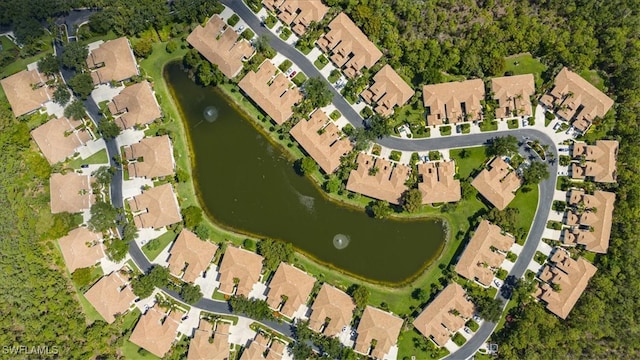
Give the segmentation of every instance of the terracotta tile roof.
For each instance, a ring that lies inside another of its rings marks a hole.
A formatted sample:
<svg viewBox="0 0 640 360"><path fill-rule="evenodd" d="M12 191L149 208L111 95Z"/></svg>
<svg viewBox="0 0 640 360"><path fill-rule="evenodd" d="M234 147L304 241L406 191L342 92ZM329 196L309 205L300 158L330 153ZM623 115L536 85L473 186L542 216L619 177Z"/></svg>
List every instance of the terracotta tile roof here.
<svg viewBox="0 0 640 360"><path fill-rule="evenodd" d="M376 103L375 111L384 116L390 116L393 112L395 106L403 106L415 93L411 87L400 77L390 65L385 65L373 78L374 84L365 90L360 94L367 103Z"/></svg>
<svg viewBox="0 0 640 360"><path fill-rule="evenodd" d="M477 189L483 197L500 210L506 208L511 201L516 197L514 193L521 185L521 180L512 168L500 157L495 157L488 165L489 169L485 169L480 172L472 182L471 185Z"/></svg>
<svg viewBox="0 0 640 360"><path fill-rule="evenodd" d="M312 276L301 270L285 263L280 263L275 273L268 286L267 302L272 309L279 310L284 315L289 318L293 318L293 314L297 311L300 306L306 303L313 289L316 279ZM284 295L287 299L280 310Z"/></svg>
<svg viewBox="0 0 640 360"><path fill-rule="evenodd" d="M311 308L312 311L309 320L309 327L315 331L320 332L324 325L323 334L327 336L334 336L341 332L343 327L350 324L355 308L355 304L353 300L350 296L334 287L325 283L322 286ZM328 323L325 322L329 319Z"/></svg>
<svg viewBox="0 0 640 360"><path fill-rule="evenodd" d="M101 242L102 238L102 234L92 232L84 227L80 227L69 232L69 234L59 239L58 243L67 267L70 273L73 273L76 269L89 267L94 265L99 262L104 255L104 249Z"/></svg>
<svg viewBox="0 0 640 360"><path fill-rule="evenodd" d="M317 43L321 50L327 53L331 52L330 60L337 66L342 69L348 77L353 78L361 73L362 68L370 68L382 57L382 53L367 37L345 13L341 12L329 25L330 31L320 38Z"/></svg>
<svg viewBox="0 0 640 360"><path fill-rule="evenodd" d="M475 310L474 304L467 299L465 290L458 283L451 283L435 297L414 321L413 324L417 330L427 338L432 340L438 346L442 347L448 342L452 335L464 326L467 319L471 318Z"/></svg>
<svg viewBox="0 0 640 360"><path fill-rule="evenodd" d="M299 36L304 34L311 22L320 22L329 9L321 0L286 0L282 1L276 1L272 3L280 10L278 17L285 24L290 25L294 32ZM266 3L273 1L264 1Z"/></svg>
<svg viewBox="0 0 640 360"><path fill-rule="evenodd" d="M281 73L276 74L277 70L271 62L267 60L261 64L257 72L250 71L238 84L241 89L268 115L273 119L276 124L281 124L288 120L293 113L292 107L302 100L302 95L299 90L291 83L287 77Z"/></svg>
<svg viewBox="0 0 640 360"><path fill-rule="evenodd" d="M74 154L76 148L85 144L91 137L89 133L85 130L74 130L81 126L83 122L76 120L70 120L64 117L51 120L35 129L31 133L34 140L49 163L54 164L63 161Z"/></svg>
<svg viewBox="0 0 640 360"><path fill-rule="evenodd" d="M215 359L228 360L230 356L229 341L229 334L228 323L218 322L216 326L215 336L214 333L212 324L205 320L201 319L199 325L198 329L195 330L193 339L191 340L187 357L188 360L204 360ZM210 340L213 334L213 341Z"/></svg>
<svg viewBox="0 0 640 360"><path fill-rule="evenodd" d="M178 236L169 252L170 256L168 260L169 265L168 268L173 276L180 277L186 282L193 283L209 266L214 257L218 247L213 243L199 239L196 235L187 229L183 229Z"/></svg>
<svg viewBox="0 0 640 360"><path fill-rule="evenodd" d="M530 96L535 95L535 83L533 74L525 74L521 75L509 76L494 78L492 80L492 86L493 98L498 101L499 106L495 109L497 118L504 118L516 116L532 116L533 114Z"/></svg>
<svg viewBox="0 0 640 360"><path fill-rule="evenodd" d="M410 168L402 164L398 164L394 167L390 161L380 158L375 158L364 153L360 153L357 158L358 169L351 171L347 184L347 190L363 194L367 196L386 201L393 204L399 204L403 193L407 188L405 184L410 172ZM370 175L369 171L373 168L378 169L375 175Z"/></svg>
<svg viewBox="0 0 640 360"><path fill-rule="evenodd" d="M128 284L128 276L124 274L120 274L119 271L115 271L110 274L103 277L86 292L84 296L104 319L107 323L112 324L115 320L115 315L122 314L128 310L133 301L137 298L133 293L131 288Z"/></svg>
<svg viewBox="0 0 640 360"><path fill-rule="evenodd" d="M572 309L585 289L590 279L598 269L583 258L576 260L571 259L567 253L563 250L556 248L551 260L552 265L547 264L539 278L544 281L537 293L540 300L546 303L547 309L562 319L566 319ZM556 284L560 286L560 290L556 291L552 288L551 284Z"/></svg>
<svg viewBox="0 0 640 360"><path fill-rule="evenodd" d="M176 336L181 319L184 314L176 310L172 310L169 315L165 314L159 307L155 306L150 309L140 318L129 339L133 343L143 348L153 354L159 357L163 357L169 351Z"/></svg>
<svg viewBox="0 0 640 360"><path fill-rule="evenodd" d="M216 65L221 72L228 78L233 78L239 73L243 66L243 60L247 60L254 54L255 50L247 40L243 39L239 40L239 34L232 28L227 26L218 14L210 18L205 27L198 25L190 34L187 38L187 42L197 50L210 62Z"/></svg>
<svg viewBox="0 0 640 360"><path fill-rule="evenodd" d="M568 244L581 244L585 246L586 250L599 253L606 253L609 245L610 236L615 198L615 193L600 191L595 191L593 195L589 195L580 190L572 190L570 194L570 204L575 205L582 205L585 211L580 214L576 214L570 211L568 221L569 225L582 225L582 227L575 226L570 230L564 229L564 242Z"/></svg>
<svg viewBox="0 0 640 360"><path fill-rule="evenodd" d="M249 360L266 359L265 354L268 348L267 346L269 339L265 337L262 333L258 333L254 340L250 341L248 346L244 350L239 360Z"/></svg>
<svg viewBox="0 0 640 360"><path fill-rule="evenodd" d="M107 41L99 45L99 47L91 51L86 61L88 68L93 70L91 75L95 84L103 84L112 81L121 81L126 80L136 75L140 75L135 58L129 43L126 37L122 37L114 40Z"/></svg>
<svg viewBox="0 0 640 360"><path fill-rule="evenodd" d="M404 320L392 314L370 306L366 306L357 329L357 337L355 343L355 351L359 353L367 355L370 353L373 358L379 359L383 358L396 343ZM371 349L372 340L376 340L375 348Z"/></svg>
<svg viewBox="0 0 640 360"><path fill-rule="evenodd" d="M481 102L485 97L485 93L484 82L480 79L462 81L427 85L423 86L423 98L424 106L427 107L427 123L429 126L445 124L448 119L448 123L454 124L460 122L480 120L482 112Z"/></svg>
<svg viewBox="0 0 640 360"><path fill-rule="evenodd" d="M499 268L506 256L506 252L508 252L514 243L514 238L510 236L502 234L502 229L496 225L492 224L486 220L482 220L469 241L455 267L457 273L469 280L475 280L481 284L489 286L494 276L494 269ZM500 251L492 251L492 247Z"/></svg>
<svg viewBox="0 0 640 360"><path fill-rule="evenodd" d="M418 188L422 194L422 204L430 203L455 202L461 200L461 189L459 180L454 179L455 173L455 163L452 159L451 161L435 162L422 163L418 165L418 173L423 181L418 183Z"/></svg>
<svg viewBox="0 0 640 360"><path fill-rule="evenodd" d="M603 117L613 105L614 101L577 74L564 67L555 78L554 87L546 94L541 97L540 102L550 109L558 107L557 114L569 122L573 121L573 126L582 131L586 131L596 117Z"/></svg>
<svg viewBox="0 0 640 360"><path fill-rule="evenodd" d="M48 88L45 84L46 78L36 70L24 70L0 80L2 87L11 106L13 112L16 117L32 112L41 108L46 103L52 99L53 89Z"/></svg>
<svg viewBox="0 0 640 360"><path fill-rule="evenodd" d="M304 149L319 165L325 173L329 174L335 171L340 165L340 158L352 150L353 146L347 137L343 137L340 130L326 115L322 110L318 109L312 113L309 121L301 120L289 131L295 139Z"/></svg>
<svg viewBox="0 0 640 360"><path fill-rule="evenodd" d="M55 173L51 175L50 182L50 204L52 213L61 213L63 212L76 213L90 208L95 200L90 185L91 178L87 175L82 175L74 172L70 172L66 174Z"/></svg>
<svg viewBox="0 0 640 360"><path fill-rule="evenodd" d="M234 279L239 280L235 294L247 296L251 291L255 283L259 280L262 269L262 265L263 257L255 253L235 247L229 246L225 251L219 270L220 274L220 284L219 291L228 294L232 294L235 286Z"/></svg>
<svg viewBox="0 0 640 360"><path fill-rule="evenodd" d="M164 184L145 191L140 195L138 195L129 200L129 205L134 215L134 222L137 228L152 228L157 229L182 221L182 218L179 206L171 184ZM141 211L141 214L134 214Z"/></svg>
<svg viewBox="0 0 640 360"><path fill-rule="evenodd" d="M609 183L616 182L617 172L616 167L618 148L619 145L617 141L609 140L598 140L595 145L588 145L583 142L574 142L572 153L573 158L578 159L584 158L585 162L584 166L580 164L572 163L572 170L576 167L576 172L572 171L572 176L580 178L587 176L592 177L595 181Z"/></svg>
<svg viewBox="0 0 640 360"><path fill-rule="evenodd" d="M130 128L136 125L145 125L150 123L161 117L162 115L159 105L149 82L144 81L126 87L117 95L113 99L108 105L109 110L115 117L115 121L118 126L123 129Z"/></svg>
<svg viewBox="0 0 640 360"><path fill-rule="evenodd" d="M283 342L279 341L274 338L271 343L269 347L269 351L267 354L266 359L269 360L278 360L283 358L283 355L286 351L286 346Z"/></svg>
<svg viewBox="0 0 640 360"><path fill-rule="evenodd" d="M150 179L160 177L168 176L174 173L175 162L173 156L173 149L171 145L170 138L166 135L161 136L144 138L140 142L124 148L125 156L129 162L128 167L130 176L137 177L144 177ZM142 161L134 161L141 157Z"/></svg>
<svg viewBox="0 0 640 360"><path fill-rule="evenodd" d="M270 11L275 12L283 2L285 0L262 0L263 5Z"/></svg>

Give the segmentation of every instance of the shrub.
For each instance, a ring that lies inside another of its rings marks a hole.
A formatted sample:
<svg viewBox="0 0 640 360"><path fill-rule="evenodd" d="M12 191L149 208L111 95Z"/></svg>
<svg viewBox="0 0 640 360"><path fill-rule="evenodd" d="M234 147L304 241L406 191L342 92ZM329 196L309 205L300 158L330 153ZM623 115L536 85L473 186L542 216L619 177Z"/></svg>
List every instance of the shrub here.
<svg viewBox="0 0 640 360"><path fill-rule="evenodd" d="M228 25L233 27L234 26L241 20L237 14L233 14L227 21Z"/></svg>
<svg viewBox="0 0 640 360"><path fill-rule="evenodd" d="M285 72L291 67L292 63L289 59L286 59L277 67L281 70L279 71Z"/></svg>

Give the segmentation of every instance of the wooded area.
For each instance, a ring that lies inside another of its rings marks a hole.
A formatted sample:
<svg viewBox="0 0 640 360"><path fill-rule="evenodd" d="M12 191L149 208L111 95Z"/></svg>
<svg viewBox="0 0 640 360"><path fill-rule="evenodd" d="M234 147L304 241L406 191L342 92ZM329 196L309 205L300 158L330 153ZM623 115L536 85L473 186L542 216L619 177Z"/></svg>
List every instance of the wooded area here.
<svg viewBox="0 0 640 360"><path fill-rule="evenodd" d="M415 86L443 81L454 75L473 77L501 75L505 72L505 56L528 51L548 66L541 78L547 85L561 65L567 65L578 71L597 69L615 102L615 120L596 123L592 133L620 140L616 188L617 198L609 252L596 258L598 271L566 322L560 321L527 296L516 296L520 303L511 310L512 320L494 338L499 344L500 357L508 359L533 358L633 358L640 349L640 276L637 265L640 261L640 173L640 148L634 143L640 135L638 116L640 112L640 70L639 3L622 0L599 1L573 0L426 0L326 0L327 5L342 7L373 41L384 50L386 61ZM56 224L48 210L48 185L49 167L31 142L27 124L16 122L3 99L0 104L0 143L4 145L0 157L0 204L6 210L0 213L0 261L3 270L0 279L0 336L3 344L60 346L64 358L88 358L98 354L113 355L118 346L109 342L119 334L118 327L96 322L87 328L73 291L53 242L45 237ZM174 22L202 21L216 5L216 1L174 1L174 9L181 9L172 16L162 0L123 1L81 0L73 1L11 0L0 3L0 25L12 25L18 40L35 48L43 32L39 22L46 24L54 16L77 6L106 6L106 13L93 17L91 29L97 33L113 30L118 34L134 35L146 30L149 24L159 31L169 26L187 28L188 23L170 25Z"/></svg>

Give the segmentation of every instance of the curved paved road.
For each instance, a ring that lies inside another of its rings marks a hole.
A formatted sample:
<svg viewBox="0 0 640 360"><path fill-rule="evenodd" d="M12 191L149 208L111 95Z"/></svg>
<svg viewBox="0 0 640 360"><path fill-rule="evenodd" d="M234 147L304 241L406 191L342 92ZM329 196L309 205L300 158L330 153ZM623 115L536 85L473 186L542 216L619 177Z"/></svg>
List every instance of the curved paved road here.
<svg viewBox="0 0 640 360"><path fill-rule="evenodd" d="M360 116L334 87L330 85L314 64L294 47L288 44L275 35L268 29L261 25L260 21L256 16L246 5L243 0L221 0L221 3L228 7L238 14L242 19L258 36L263 35L267 36L271 45L275 50L288 58L304 72L309 77L319 77L325 82L334 94L333 103L336 107L354 127L364 127L363 120Z"/></svg>

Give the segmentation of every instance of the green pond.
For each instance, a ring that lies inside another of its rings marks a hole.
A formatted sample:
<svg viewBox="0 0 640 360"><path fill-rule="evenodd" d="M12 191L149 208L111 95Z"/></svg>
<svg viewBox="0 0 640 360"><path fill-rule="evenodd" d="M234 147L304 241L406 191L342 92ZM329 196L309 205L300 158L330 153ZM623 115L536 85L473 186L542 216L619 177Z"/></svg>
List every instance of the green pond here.
<svg viewBox="0 0 640 360"><path fill-rule="evenodd" d="M341 206L325 198L308 178L297 175L290 161L277 146L270 143L217 89L200 87L190 80L179 63L172 63L165 70L165 76L185 117L195 159L194 175L202 204L209 215L217 222L238 231L287 241L321 262L329 264L353 274L373 280L392 283L400 282L413 276L438 255L444 243L445 234L442 222L429 220L410 221L381 220L370 218L361 210L355 210ZM346 234L348 245L340 250L334 246L334 237L338 234ZM217 118L213 120L204 116L208 109Z"/></svg>

